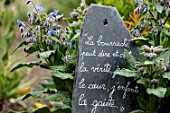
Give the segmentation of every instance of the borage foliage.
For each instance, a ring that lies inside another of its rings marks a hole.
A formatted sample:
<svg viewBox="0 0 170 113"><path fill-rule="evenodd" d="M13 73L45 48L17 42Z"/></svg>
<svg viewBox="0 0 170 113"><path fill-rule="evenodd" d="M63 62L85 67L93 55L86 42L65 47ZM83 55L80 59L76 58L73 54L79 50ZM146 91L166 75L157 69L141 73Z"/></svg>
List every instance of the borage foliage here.
<svg viewBox="0 0 170 113"><path fill-rule="evenodd" d="M127 65L129 62L128 68L115 72L115 74L126 77L132 77L136 78L138 84L142 85L141 86L140 93L138 97L138 103L141 108L141 110L137 110L132 112L133 113L156 113L169 112L168 108L163 106L166 106L165 102L166 100L167 102L170 95L170 60L169 54L170 56L170 51L168 47L170 46L169 36L170 36L169 32L170 28L169 27L168 20L170 16L170 1L168 0L135 0L135 3L139 5L138 6L135 11L136 14L139 14L144 16L144 17L135 28L132 32L135 38L134 37L135 44L139 46L141 53L140 53L142 58L135 58L132 56L127 53L129 52L125 52L125 57L127 61ZM141 34L143 31L147 32L143 35L141 35Z"/></svg>
<svg viewBox="0 0 170 113"><path fill-rule="evenodd" d="M34 10L27 13L29 23L24 22L17 18L17 23L18 23L23 40L13 52L17 51L19 48L24 47L24 51L28 56L34 53L39 60L25 63L21 63L14 67L11 71L13 71L24 66L32 68L34 66L39 66L43 68L50 69L52 76L51 78L45 78L46 82L40 83L43 88L38 88L23 96L16 100L23 100L31 96L36 98L41 96L44 93L49 95L42 99L43 100L53 101L53 105L55 109L51 111L47 108L43 108L50 112L56 112L71 113L71 104L73 85L74 74L78 44L78 40L80 36L80 27L86 11L85 1L83 0L82 1L79 7L70 13L70 18L65 18L64 21L67 22L68 26L59 25L60 21L62 20L63 14L59 14L59 11L54 9L54 11L48 14L46 14L44 9L41 4L39 6L35 6L34 1L29 0L25 3L33 6Z"/></svg>

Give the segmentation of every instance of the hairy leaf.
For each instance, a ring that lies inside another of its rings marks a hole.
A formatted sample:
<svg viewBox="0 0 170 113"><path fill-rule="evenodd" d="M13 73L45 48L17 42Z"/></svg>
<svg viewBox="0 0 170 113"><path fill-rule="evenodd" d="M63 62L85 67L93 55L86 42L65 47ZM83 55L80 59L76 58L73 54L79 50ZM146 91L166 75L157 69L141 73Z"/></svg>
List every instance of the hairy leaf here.
<svg viewBox="0 0 170 113"><path fill-rule="evenodd" d="M164 98L166 93L167 89L162 87L160 87L153 89L147 88L147 92L148 94L152 94L160 98Z"/></svg>
<svg viewBox="0 0 170 113"><path fill-rule="evenodd" d="M158 58L159 59L161 58L168 59L169 61L170 57L170 49L168 49L168 50L164 52L161 54L160 55Z"/></svg>
<svg viewBox="0 0 170 113"><path fill-rule="evenodd" d="M57 71L55 72L51 72L52 75L61 79L69 79L67 78L72 79L73 79L72 74L74 73L64 73Z"/></svg>
<svg viewBox="0 0 170 113"><path fill-rule="evenodd" d="M29 42L31 41L25 40L19 44L12 52L13 53L23 46L26 45L27 45L32 42Z"/></svg>
<svg viewBox="0 0 170 113"><path fill-rule="evenodd" d="M131 69L131 70L135 68L135 62L136 62L135 58L131 55L129 53L126 49L125 51L125 57L127 64L126 63L127 68Z"/></svg>
<svg viewBox="0 0 170 113"><path fill-rule="evenodd" d="M164 8L164 6L159 5L161 4L156 4L154 8L160 13L162 13L162 12Z"/></svg>
<svg viewBox="0 0 170 113"><path fill-rule="evenodd" d="M29 93L27 94L26 94L16 99L17 102L20 101L24 100L30 97L32 95Z"/></svg>
<svg viewBox="0 0 170 113"><path fill-rule="evenodd" d="M40 96L44 93L48 91L44 88L38 88L34 89L34 90L30 92L31 96L35 97L39 97Z"/></svg>
<svg viewBox="0 0 170 113"><path fill-rule="evenodd" d="M128 69L122 69L118 71L113 72L115 73L114 74L126 77L134 77L138 78L140 75L141 74L137 71L132 71Z"/></svg>
<svg viewBox="0 0 170 113"><path fill-rule="evenodd" d="M142 109L147 110L148 108L148 102L143 98L139 96L138 98L137 96L137 100L139 105Z"/></svg>
<svg viewBox="0 0 170 113"><path fill-rule="evenodd" d="M139 84L145 85L148 84L148 79L147 78L144 78L140 79L136 82Z"/></svg>
<svg viewBox="0 0 170 113"><path fill-rule="evenodd" d="M38 66L41 62L33 61L34 62L21 63L17 65L10 70L10 72L14 72L13 71L18 69L22 67L26 67L24 66L31 68L34 66Z"/></svg>
<svg viewBox="0 0 170 113"><path fill-rule="evenodd" d="M162 77L167 79L170 80L170 72L167 72L161 76L164 76Z"/></svg>
<svg viewBox="0 0 170 113"><path fill-rule="evenodd" d="M38 54L36 55L38 59L39 58L41 57L46 59L50 57L50 55L54 54L55 51L47 51L45 52L36 53Z"/></svg>

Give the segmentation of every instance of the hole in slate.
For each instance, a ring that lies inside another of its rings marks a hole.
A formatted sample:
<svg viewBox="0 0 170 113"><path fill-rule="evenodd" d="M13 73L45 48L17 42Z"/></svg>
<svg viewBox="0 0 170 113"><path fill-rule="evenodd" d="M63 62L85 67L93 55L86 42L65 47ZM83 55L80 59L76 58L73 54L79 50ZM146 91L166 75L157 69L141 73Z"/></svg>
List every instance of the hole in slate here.
<svg viewBox="0 0 170 113"><path fill-rule="evenodd" d="M108 24L108 20L106 19L105 18L103 24L106 25Z"/></svg>

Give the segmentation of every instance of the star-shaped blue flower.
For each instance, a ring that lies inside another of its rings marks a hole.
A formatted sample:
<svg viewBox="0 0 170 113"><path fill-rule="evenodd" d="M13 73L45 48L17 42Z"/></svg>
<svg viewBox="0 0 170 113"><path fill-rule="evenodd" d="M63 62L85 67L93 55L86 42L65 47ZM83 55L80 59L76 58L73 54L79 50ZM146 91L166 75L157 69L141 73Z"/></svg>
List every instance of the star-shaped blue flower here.
<svg viewBox="0 0 170 113"><path fill-rule="evenodd" d="M57 21L63 17L65 15L63 14L59 15L57 15L56 18Z"/></svg>
<svg viewBox="0 0 170 113"><path fill-rule="evenodd" d="M133 31L133 35L136 37L142 36L141 35L138 30L139 29L137 29Z"/></svg>
<svg viewBox="0 0 170 113"><path fill-rule="evenodd" d="M47 16L50 18L51 20L51 18L56 16L59 10L55 10L54 8L54 11Z"/></svg>
<svg viewBox="0 0 170 113"><path fill-rule="evenodd" d="M74 39L73 41L67 43L70 45L73 46L75 43Z"/></svg>
<svg viewBox="0 0 170 113"><path fill-rule="evenodd" d="M159 22L159 26L164 27L164 25L162 21L162 19L160 19Z"/></svg>
<svg viewBox="0 0 170 113"><path fill-rule="evenodd" d="M17 22L19 25L20 26L26 27L26 23L25 25L21 20L17 18Z"/></svg>
<svg viewBox="0 0 170 113"><path fill-rule="evenodd" d="M50 29L47 33L47 35L52 36L56 34L57 30L58 29L54 30L51 28Z"/></svg>
<svg viewBox="0 0 170 113"><path fill-rule="evenodd" d="M43 13L45 11L43 7L42 8L42 4L39 4L41 5L34 7L37 8L32 11L39 13Z"/></svg>

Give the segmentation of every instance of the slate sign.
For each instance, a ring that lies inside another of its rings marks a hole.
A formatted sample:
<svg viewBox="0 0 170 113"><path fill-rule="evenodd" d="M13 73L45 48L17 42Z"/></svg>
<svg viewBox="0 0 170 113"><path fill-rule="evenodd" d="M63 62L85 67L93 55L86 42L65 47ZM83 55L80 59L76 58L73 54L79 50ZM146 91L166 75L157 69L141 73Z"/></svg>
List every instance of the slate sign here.
<svg viewBox="0 0 170 113"><path fill-rule="evenodd" d="M130 46L128 42L131 38L131 37L120 15L116 8L111 7L107 6L91 5L86 15L81 31L81 37L79 41L79 48L77 65L76 70L76 80L75 80L73 97L72 106L72 113L128 113L133 110L137 109L137 104L136 97L139 92L139 87L135 84L133 79L129 79L114 75L113 72L122 68L126 67L124 56L124 49L128 50L130 54L134 55L138 54L137 48Z"/></svg>

